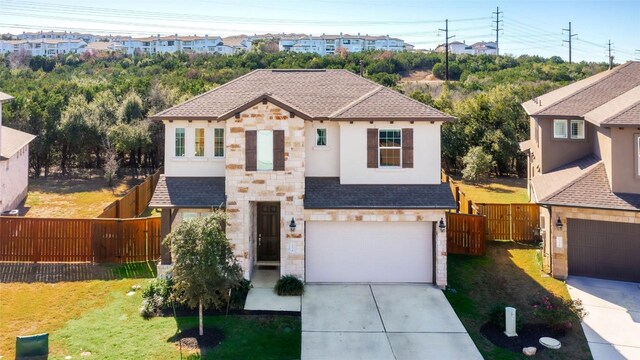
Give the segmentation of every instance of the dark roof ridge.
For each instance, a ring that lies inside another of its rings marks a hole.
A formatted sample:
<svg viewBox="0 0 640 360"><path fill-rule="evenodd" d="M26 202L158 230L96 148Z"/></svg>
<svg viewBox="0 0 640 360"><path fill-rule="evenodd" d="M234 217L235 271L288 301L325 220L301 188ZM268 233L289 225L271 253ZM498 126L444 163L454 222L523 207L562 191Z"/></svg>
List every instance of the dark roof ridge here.
<svg viewBox="0 0 640 360"><path fill-rule="evenodd" d="M610 116L606 119L601 122L601 124L610 124L611 121L616 118L623 115L628 112L630 111L640 104L640 98L639 100L620 111Z"/></svg>

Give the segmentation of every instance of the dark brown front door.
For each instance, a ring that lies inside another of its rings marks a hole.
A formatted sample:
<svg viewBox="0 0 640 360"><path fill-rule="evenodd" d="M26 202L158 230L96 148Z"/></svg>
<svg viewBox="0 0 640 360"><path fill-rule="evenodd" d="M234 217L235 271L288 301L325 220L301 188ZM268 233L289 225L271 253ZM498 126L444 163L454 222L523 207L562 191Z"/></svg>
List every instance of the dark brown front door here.
<svg viewBox="0 0 640 360"><path fill-rule="evenodd" d="M280 203L274 202L262 202L257 204L257 236L258 240L257 247L257 261L280 261Z"/></svg>

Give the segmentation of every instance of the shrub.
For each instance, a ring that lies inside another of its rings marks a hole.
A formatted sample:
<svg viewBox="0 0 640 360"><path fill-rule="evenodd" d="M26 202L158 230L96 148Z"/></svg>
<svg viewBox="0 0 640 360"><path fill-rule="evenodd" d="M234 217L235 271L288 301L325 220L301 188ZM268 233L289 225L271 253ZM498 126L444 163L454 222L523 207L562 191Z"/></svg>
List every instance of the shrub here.
<svg viewBox="0 0 640 360"><path fill-rule="evenodd" d="M545 324L555 330L563 330L570 329L573 325L573 321L583 319L586 314L582 304L581 300L576 300L566 299L556 296L552 293L548 293L537 297L532 303L534 317L540 320Z"/></svg>
<svg viewBox="0 0 640 360"><path fill-rule="evenodd" d="M508 305L504 303L499 303L493 307L489 314L489 321L494 325L500 329L505 329L505 309ZM520 331L523 327L522 320L520 314L517 310L516 313L516 331Z"/></svg>
<svg viewBox="0 0 640 360"><path fill-rule="evenodd" d="M476 146L470 149L463 159L464 168L462 171L463 179L469 181L478 182L480 178L487 176L491 170L496 165L491 155L483 151L482 147Z"/></svg>
<svg viewBox="0 0 640 360"><path fill-rule="evenodd" d="M230 302L230 308L242 310L244 307L247 295L249 291L252 286L250 280L242 279L239 284L232 288Z"/></svg>
<svg viewBox="0 0 640 360"><path fill-rule="evenodd" d="M301 296L304 292L304 286L303 282L296 277L292 275L285 275L280 278L277 282L274 289L276 293L280 296Z"/></svg>
<svg viewBox="0 0 640 360"><path fill-rule="evenodd" d="M143 289L142 293L143 301L140 310L140 314L145 318L157 316L161 316L163 312L171 306L171 296L172 282L170 278L159 278L151 280L147 286Z"/></svg>

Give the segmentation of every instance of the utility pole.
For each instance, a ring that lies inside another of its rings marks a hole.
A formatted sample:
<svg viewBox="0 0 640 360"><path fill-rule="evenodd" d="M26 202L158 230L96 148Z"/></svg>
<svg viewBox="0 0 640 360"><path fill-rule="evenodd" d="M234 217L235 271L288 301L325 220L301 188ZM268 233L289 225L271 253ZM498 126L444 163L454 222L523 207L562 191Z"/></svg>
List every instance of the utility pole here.
<svg viewBox="0 0 640 360"><path fill-rule="evenodd" d="M360 59L359 62L359 73L361 77L364 77L364 63L362 59Z"/></svg>
<svg viewBox="0 0 640 360"><path fill-rule="evenodd" d="M563 40L563 42L568 42L569 48L569 62L571 65L572 61L572 39L573 37L579 35L577 34L572 34L571 22L569 22L569 26L568 29L563 29L563 31L568 31L568 40Z"/></svg>
<svg viewBox="0 0 640 360"><path fill-rule="evenodd" d="M609 70L613 68L613 56L611 55L612 47L611 49L612 44L610 39L608 42L608 54L609 66Z"/></svg>
<svg viewBox="0 0 640 360"><path fill-rule="evenodd" d="M445 33L445 80L448 81L449 79L449 39L450 39L456 36L455 35L451 36L447 35L449 34L448 27L448 19L446 19L445 22L445 29L439 29L439 31L444 31Z"/></svg>
<svg viewBox="0 0 640 360"><path fill-rule="evenodd" d="M491 21L496 25L495 29L492 30L496 32L496 55L499 55L499 31L504 30L499 27L501 21L502 23L503 21L504 20L500 20L500 15L504 12L499 11L499 7L497 7L495 12L491 13L496 15L496 20Z"/></svg>

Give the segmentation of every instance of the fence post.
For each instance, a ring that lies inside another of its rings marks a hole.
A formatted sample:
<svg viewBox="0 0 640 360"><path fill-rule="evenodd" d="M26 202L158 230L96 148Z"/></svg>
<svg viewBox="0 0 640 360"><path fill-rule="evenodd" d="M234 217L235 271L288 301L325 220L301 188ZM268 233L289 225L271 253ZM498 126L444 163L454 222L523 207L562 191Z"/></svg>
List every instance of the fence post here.
<svg viewBox="0 0 640 360"><path fill-rule="evenodd" d="M472 200L468 200L468 214L473 215L473 202Z"/></svg>
<svg viewBox="0 0 640 360"><path fill-rule="evenodd" d="M456 208L456 212L459 213L460 213L460 190L458 186L456 186L455 189L455 194Z"/></svg>
<svg viewBox="0 0 640 360"><path fill-rule="evenodd" d="M513 204L510 204L509 209L508 215L509 219L509 232L510 240L513 241Z"/></svg>

